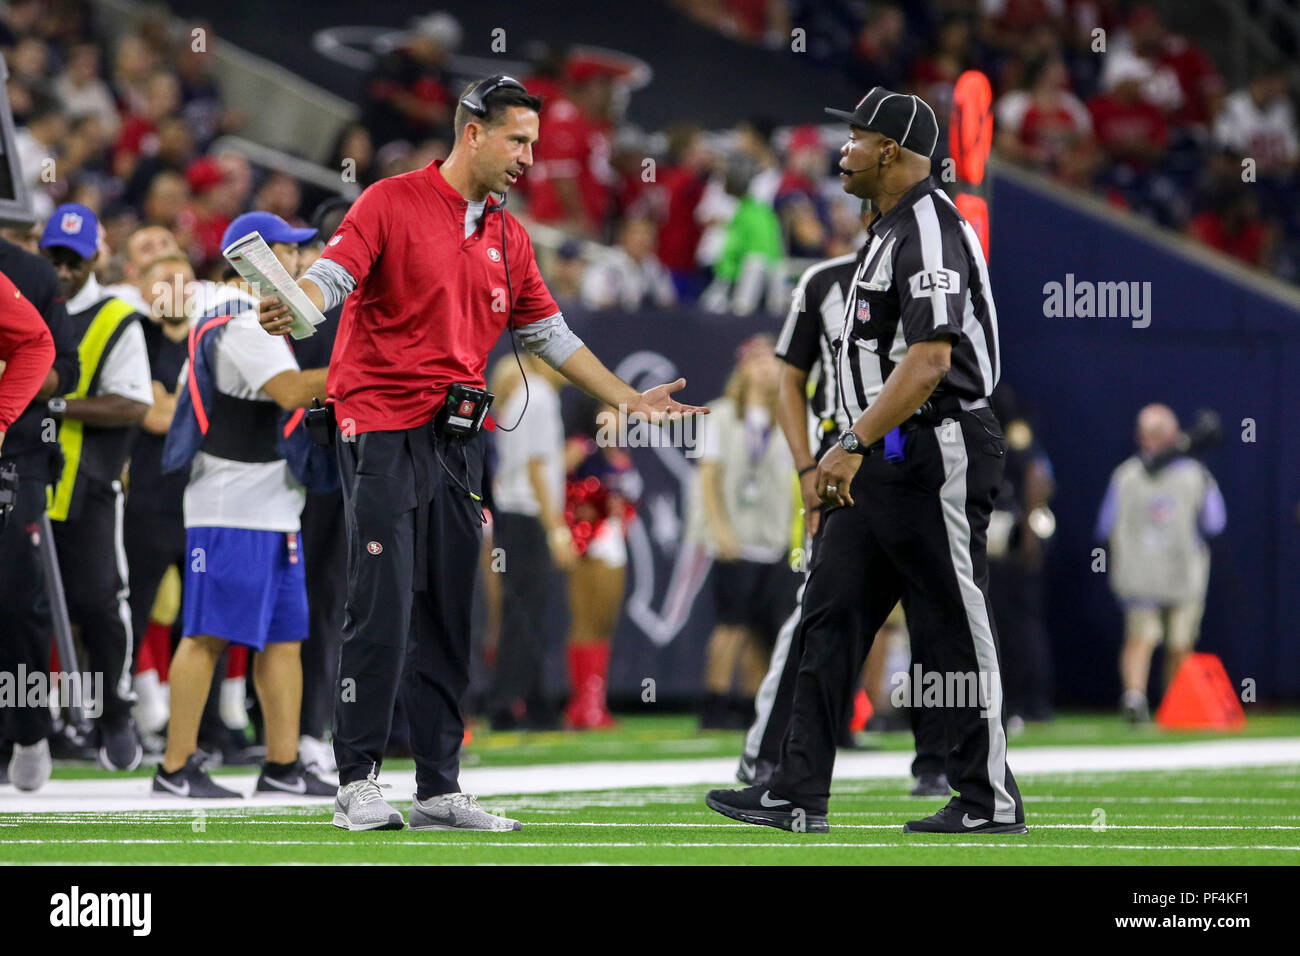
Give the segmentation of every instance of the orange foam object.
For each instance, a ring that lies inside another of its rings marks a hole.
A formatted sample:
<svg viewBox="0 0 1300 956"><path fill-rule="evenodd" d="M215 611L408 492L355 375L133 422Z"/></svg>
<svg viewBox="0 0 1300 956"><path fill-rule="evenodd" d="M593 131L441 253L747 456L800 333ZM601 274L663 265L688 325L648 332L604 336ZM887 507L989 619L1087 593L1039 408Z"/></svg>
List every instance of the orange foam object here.
<svg viewBox="0 0 1300 956"><path fill-rule="evenodd" d="M1210 653L1193 653L1184 660L1164 696L1155 718L1156 724L1167 729L1196 730L1220 729L1239 730L1245 726L1245 715L1235 690L1219 658Z"/></svg>
<svg viewBox="0 0 1300 956"><path fill-rule="evenodd" d="M874 711L868 696L864 689L859 689L855 695L853 713L850 724L850 731L857 732L864 730Z"/></svg>

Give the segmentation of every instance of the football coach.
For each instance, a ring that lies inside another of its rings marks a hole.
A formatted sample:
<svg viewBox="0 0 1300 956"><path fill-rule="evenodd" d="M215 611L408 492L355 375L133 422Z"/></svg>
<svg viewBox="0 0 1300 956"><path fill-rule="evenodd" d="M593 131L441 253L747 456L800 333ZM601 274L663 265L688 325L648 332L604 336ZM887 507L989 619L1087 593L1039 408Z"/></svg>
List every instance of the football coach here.
<svg viewBox="0 0 1300 956"><path fill-rule="evenodd" d="M1000 374L997 321L985 260L977 235L930 176L930 162L939 134L934 113L924 100L875 87L850 112L826 110L850 125L840 165L844 191L871 200L878 211L857 261L837 349L837 417L841 437L819 462L816 491L828 510L808 577L796 645L802 648L792 712L775 769L765 785L707 795L712 809L743 822L824 833L837 734L846 719L852 690L873 636L901 597L918 656L942 678L947 777L958 795L932 816L904 824L905 833L1025 833L1022 798L1007 762L998 647L988 593L986 531L1007 445L988 401Z"/></svg>
<svg viewBox="0 0 1300 956"><path fill-rule="evenodd" d="M469 680L471 602L481 540L481 488L485 437L479 428L488 404L483 375L489 352L508 324L522 345L594 397L652 421L708 411L673 400L684 379L639 393L608 370L568 327L540 275L529 235L505 209L505 194L533 164L541 102L513 78L497 75L466 87L456 108L454 146L445 161L379 181L365 190L298 285L322 312L345 301L327 381L345 502L348 580L334 737L340 782L333 823L348 830L401 829L403 817L386 802L376 781L399 688L416 766L417 791L410 815L411 828L519 830L519 822L489 814L458 787L458 773L464 721L458 705ZM271 334L285 333L291 324L287 308L273 296L262 299L260 324Z"/></svg>

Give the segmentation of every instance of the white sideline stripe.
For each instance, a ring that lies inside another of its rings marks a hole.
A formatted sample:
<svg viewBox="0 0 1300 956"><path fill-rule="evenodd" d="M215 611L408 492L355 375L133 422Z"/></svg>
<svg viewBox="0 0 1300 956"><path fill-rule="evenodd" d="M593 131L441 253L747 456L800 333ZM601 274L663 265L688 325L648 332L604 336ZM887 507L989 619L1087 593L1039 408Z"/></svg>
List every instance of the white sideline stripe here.
<svg viewBox="0 0 1300 956"><path fill-rule="evenodd" d="M468 840L460 842L442 842L430 840L392 840L379 838L365 846L375 848L401 846L413 846L434 849L478 849L484 847L517 848L555 848L559 847L600 849L647 848L757 848L769 850L784 848L806 849L819 848L912 848L991 847L1052 850L1061 849L1096 850L1159 850L1227 851L1258 850L1300 852L1300 845L1253 845L1247 844L1201 845L1132 844L1128 845L1031 843L1027 842L912 842L905 840L888 843L825 842L812 835L790 843L762 842L650 842L646 841L604 842L537 842L502 840ZM4 840L0 845L104 844L133 845L291 846L316 846L336 848L351 848L359 845L335 841L273 840L135 839ZM746 824L733 824L738 830Z"/></svg>
<svg viewBox="0 0 1300 956"><path fill-rule="evenodd" d="M1025 747L1013 751L1017 775L1039 773L1076 774L1094 771L1152 771L1185 769L1269 766L1300 763L1300 737L1240 739L1125 746ZM636 787L709 787L734 779L737 757L639 761L622 761L463 769L460 780L463 790L480 796L544 794L573 791L615 791ZM149 778L51 780L37 793L21 793L7 786L0 788L0 813L222 809L241 810L251 807L328 806L328 798L279 794L240 801L225 799L190 799L151 794ZM835 781L910 779L911 752L840 753L836 762ZM1115 802L1293 803L1282 798L1114 797ZM391 799L402 800L415 790L414 771L384 773L382 780L393 785ZM249 793L255 785L256 772L218 777L222 784ZM1026 800L1094 801L1100 797L1035 797L1031 788ZM872 799L889 799L888 795L852 794Z"/></svg>
<svg viewBox="0 0 1300 956"><path fill-rule="evenodd" d="M1300 825L1269 824L1256 826L1242 825L1176 824L1172 825L1106 824L1098 829L1089 823L1038 823L1039 815L1035 814L1030 823L1032 829L1062 829L1107 831L1112 830L1157 830L1252 831L1269 830L1292 831L1300 830ZM666 830L687 828L706 829L734 828L734 824L721 821L716 823L676 822L645 823L600 821L528 821L526 827L570 827L648 829ZM223 823L241 826L301 826L320 827L329 821L323 817L311 820L262 820L246 817L222 821L209 818L204 822L208 825ZM901 826L896 820L900 813L881 813L871 815L890 817L892 823L833 823L837 829L874 829L893 830ZM174 814L168 819L130 820L112 816L106 819L126 824L191 826L191 821L183 815ZM96 821L81 819L41 819L42 824L85 825ZM844 813L831 815L837 818L847 816L862 816L867 814ZM0 840L0 844L11 841Z"/></svg>

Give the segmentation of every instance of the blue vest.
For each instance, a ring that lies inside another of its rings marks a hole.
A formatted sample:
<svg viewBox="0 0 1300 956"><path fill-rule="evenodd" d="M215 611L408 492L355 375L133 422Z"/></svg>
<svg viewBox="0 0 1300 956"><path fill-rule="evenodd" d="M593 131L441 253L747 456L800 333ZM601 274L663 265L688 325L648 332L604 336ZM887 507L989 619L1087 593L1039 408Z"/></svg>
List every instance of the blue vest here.
<svg viewBox="0 0 1300 956"><path fill-rule="evenodd" d="M191 325L188 341L189 366L185 384L178 392L177 407L162 450L163 472L187 471L199 450L230 460L253 462L285 460L295 478L310 491L333 492L341 487L336 461L331 449L313 445L305 425L305 409L286 411L269 402L236 398L220 392L215 384L216 349L233 314L230 301L213 306Z"/></svg>

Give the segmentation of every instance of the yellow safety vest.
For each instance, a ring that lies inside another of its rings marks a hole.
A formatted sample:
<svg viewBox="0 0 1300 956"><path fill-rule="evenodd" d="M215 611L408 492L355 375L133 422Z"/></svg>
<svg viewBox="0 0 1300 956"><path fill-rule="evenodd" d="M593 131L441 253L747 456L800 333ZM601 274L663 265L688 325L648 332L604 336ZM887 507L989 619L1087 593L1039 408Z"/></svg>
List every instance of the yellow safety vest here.
<svg viewBox="0 0 1300 956"><path fill-rule="evenodd" d="M121 325L135 310L129 303L117 298L110 298L99 310L92 320L79 344L80 375L76 389L63 397L70 399L87 397L92 384L95 380L109 343ZM50 519L64 522L67 518L81 461L84 437L82 421L64 418L59 430L59 440L64 456L64 467L58 484L52 489L47 489L47 509Z"/></svg>

